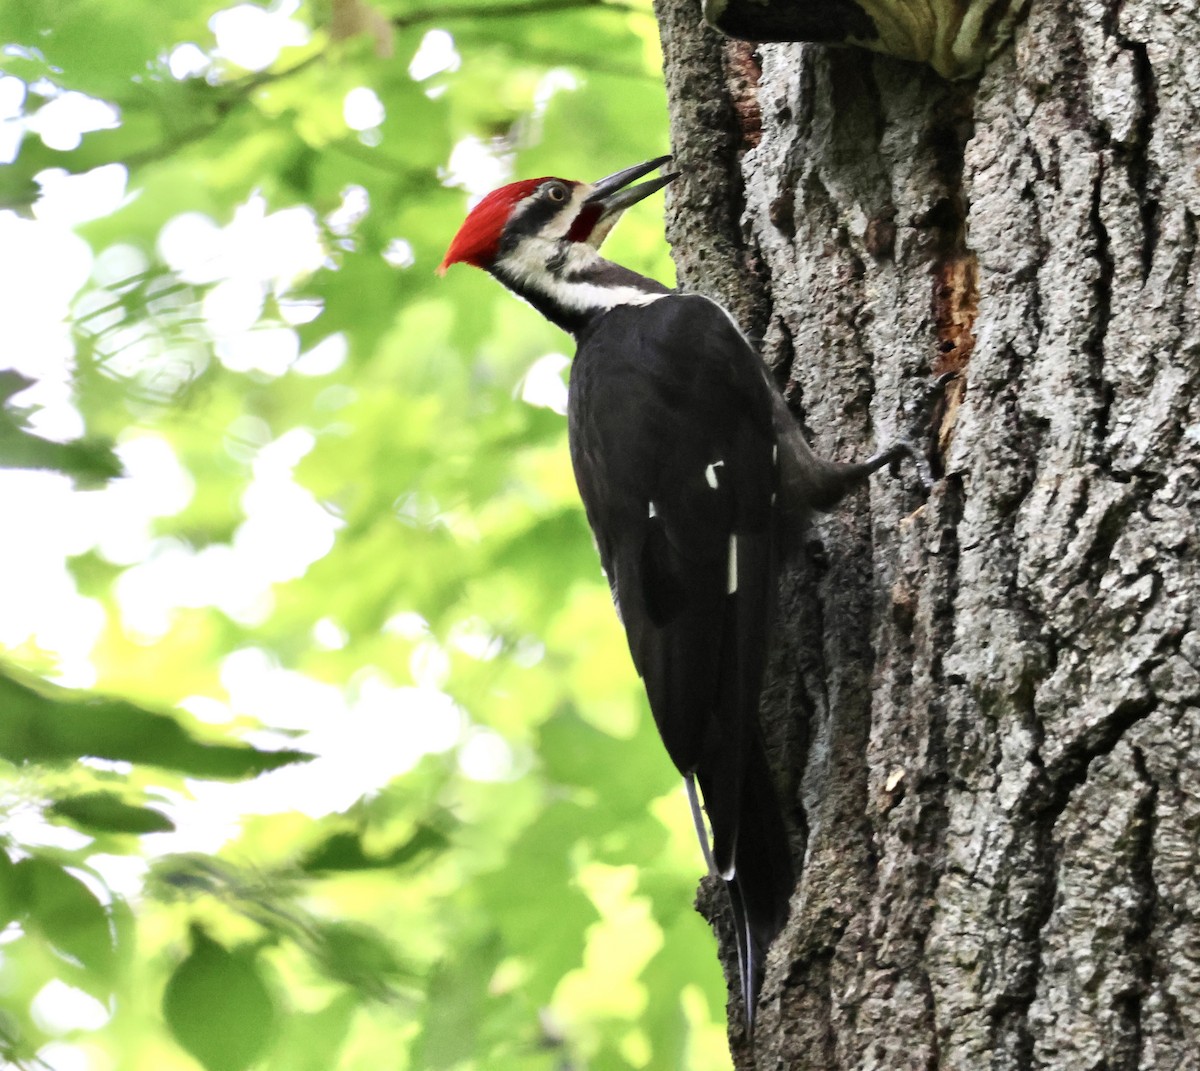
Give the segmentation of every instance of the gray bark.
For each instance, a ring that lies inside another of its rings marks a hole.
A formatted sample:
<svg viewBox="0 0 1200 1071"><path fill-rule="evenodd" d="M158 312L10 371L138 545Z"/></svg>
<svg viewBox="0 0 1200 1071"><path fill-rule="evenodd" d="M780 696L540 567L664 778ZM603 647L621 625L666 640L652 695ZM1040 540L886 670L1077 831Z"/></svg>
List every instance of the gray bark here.
<svg viewBox="0 0 1200 1071"><path fill-rule="evenodd" d="M738 1069L1175 1069L1200 1067L1200 299L1193 264L1200 210L1200 12L1188 0L1035 0L1011 47L974 82L949 84L925 68L848 49L728 42L701 25L697 0L657 0L671 103L672 144L684 175L671 189L669 230L683 287L722 299L763 347L820 454L859 459L907 425L904 404L933 373L960 368L929 445L945 476L927 497L914 479L879 476L815 529L814 551L788 579L762 714L803 869L788 928L773 949L752 1045L731 1014L731 1046Z"/></svg>

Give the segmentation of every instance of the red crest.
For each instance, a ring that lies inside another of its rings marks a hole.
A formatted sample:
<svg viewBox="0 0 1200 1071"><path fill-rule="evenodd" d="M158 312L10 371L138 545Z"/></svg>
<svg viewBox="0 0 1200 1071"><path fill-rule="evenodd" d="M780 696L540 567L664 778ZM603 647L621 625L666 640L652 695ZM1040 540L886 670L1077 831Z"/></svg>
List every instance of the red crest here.
<svg viewBox="0 0 1200 1071"><path fill-rule="evenodd" d="M450 265L461 261L483 268L495 257L503 230L515 205L536 190L548 177L542 177L515 182L496 189L485 196L469 214L454 238L438 270L442 275Z"/></svg>

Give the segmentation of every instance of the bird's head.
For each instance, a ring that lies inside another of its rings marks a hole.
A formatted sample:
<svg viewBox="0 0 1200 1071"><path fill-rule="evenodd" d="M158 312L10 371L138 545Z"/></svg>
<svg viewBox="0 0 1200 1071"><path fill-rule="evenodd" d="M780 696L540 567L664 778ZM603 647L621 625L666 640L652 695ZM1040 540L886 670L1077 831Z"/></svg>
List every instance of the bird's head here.
<svg viewBox="0 0 1200 1071"><path fill-rule="evenodd" d="M488 270L506 256L514 255L527 243L579 243L597 250L624 210L660 189L677 176L674 172L634 186L630 184L669 161L670 156L664 156L620 171L592 183L545 177L516 181L491 192L471 211L453 240L437 272L444 273L449 266L462 261Z"/></svg>

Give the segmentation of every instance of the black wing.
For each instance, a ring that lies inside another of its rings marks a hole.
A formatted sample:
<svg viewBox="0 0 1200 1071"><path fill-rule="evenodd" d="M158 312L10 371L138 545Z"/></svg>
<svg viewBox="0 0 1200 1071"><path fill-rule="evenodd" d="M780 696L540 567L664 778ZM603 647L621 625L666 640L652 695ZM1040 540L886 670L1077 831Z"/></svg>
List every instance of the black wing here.
<svg viewBox="0 0 1200 1071"><path fill-rule="evenodd" d="M756 716L776 585L779 399L757 355L722 308L700 295L671 295L644 306L617 307L582 337L571 375L569 416L571 449L576 478L633 655L666 749L680 771L699 780L713 833L714 864L729 883L739 927L745 996L751 1013L764 950L784 923L793 882L786 834L771 787Z"/></svg>

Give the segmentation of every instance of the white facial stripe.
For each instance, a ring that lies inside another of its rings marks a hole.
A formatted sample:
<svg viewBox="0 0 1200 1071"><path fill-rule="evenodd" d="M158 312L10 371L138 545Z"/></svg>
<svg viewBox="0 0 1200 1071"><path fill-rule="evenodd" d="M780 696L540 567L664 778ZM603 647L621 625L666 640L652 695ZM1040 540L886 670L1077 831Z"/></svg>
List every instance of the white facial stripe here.
<svg viewBox="0 0 1200 1071"><path fill-rule="evenodd" d="M727 594L734 594L738 589L738 543L736 533L731 533L729 539L728 562L728 575Z"/></svg>
<svg viewBox="0 0 1200 1071"><path fill-rule="evenodd" d="M711 489L718 489L718 476L716 470L719 467L723 467L725 463L723 460L719 460L707 466L705 472L705 479Z"/></svg>
<svg viewBox="0 0 1200 1071"><path fill-rule="evenodd" d="M653 518L657 517L657 511L654 503L651 501L649 504L649 510L648 514L649 518Z"/></svg>
<svg viewBox="0 0 1200 1071"><path fill-rule="evenodd" d="M524 239L504 260L505 270L513 275L518 283L532 284L561 308L575 313L624 305L647 305L667 295L645 291L633 286L613 287L568 277L596 262L596 253L589 246L571 244L561 274L547 270L547 262L562 255L562 244L538 235Z"/></svg>

